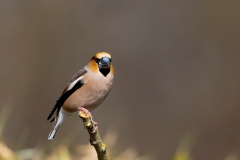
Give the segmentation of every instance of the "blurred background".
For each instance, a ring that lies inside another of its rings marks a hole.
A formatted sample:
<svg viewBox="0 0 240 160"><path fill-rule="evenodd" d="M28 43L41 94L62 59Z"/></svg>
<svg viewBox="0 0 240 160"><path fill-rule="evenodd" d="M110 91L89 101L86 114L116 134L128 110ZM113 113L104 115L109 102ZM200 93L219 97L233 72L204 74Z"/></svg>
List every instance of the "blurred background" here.
<svg viewBox="0 0 240 160"><path fill-rule="evenodd" d="M130 0L113 1L109 0L89 1L38 0L34 1L20 0L0 1L0 80L1 96L0 101L1 121L1 142L12 152L19 152L23 150L37 148L41 151L42 157L52 154L56 148L63 147L70 157L82 157L87 149L81 149L81 145L86 145L95 155L93 147L87 142L89 137L80 119L76 117L69 118L61 125L53 142L46 139L53 126L46 119L56 101L72 76L87 63L96 52L105 51L112 55L115 68L115 79L111 93L101 106L92 112L94 120L98 122L101 135L107 139L105 143L111 146L111 157L119 157L123 152L127 156L121 159L182 160L186 159L197 160L238 160L240 156L240 82L240 1L234 0L199 0L195 1L185 0L176 0L172 1L164 0ZM82 152L77 154L76 147Z"/></svg>

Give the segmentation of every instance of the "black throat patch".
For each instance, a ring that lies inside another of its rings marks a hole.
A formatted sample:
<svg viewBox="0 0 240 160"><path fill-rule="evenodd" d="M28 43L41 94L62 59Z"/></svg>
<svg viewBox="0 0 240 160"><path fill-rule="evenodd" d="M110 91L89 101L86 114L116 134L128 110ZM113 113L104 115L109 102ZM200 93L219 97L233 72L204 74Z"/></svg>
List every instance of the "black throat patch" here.
<svg viewBox="0 0 240 160"><path fill-rule="evenodd" d="M110 70L110 68L105 69L99 68L99 70L105 77L109 74Z"/></svg>

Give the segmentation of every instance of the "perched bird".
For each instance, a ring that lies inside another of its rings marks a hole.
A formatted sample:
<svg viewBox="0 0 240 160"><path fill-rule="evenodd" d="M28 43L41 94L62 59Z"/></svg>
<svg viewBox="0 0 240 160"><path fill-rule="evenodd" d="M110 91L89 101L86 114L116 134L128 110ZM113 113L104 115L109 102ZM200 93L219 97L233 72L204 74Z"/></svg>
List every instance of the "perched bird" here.
<svg viewBox="0 0 240 160"><path fill-rule="evenodd" d="M53 140L54 137L60 125L67 116L72 115L78 115L78 112L81 110L89 113L102 103L109 93L114 79L114 68L111 61L111 55L105 52L100 52L95 54L87 65L76 74L72 77L70 81L60 97L57 101L50 114L46 120L49 120L56 110L55 116L50 122L54 121L53 129L48 136L48 140Z"/></svg>

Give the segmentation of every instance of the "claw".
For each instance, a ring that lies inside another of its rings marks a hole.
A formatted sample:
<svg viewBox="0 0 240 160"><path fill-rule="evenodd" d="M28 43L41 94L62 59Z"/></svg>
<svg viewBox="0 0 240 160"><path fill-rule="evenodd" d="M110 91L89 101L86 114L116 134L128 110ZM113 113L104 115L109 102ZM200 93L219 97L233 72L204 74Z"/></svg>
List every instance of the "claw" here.
<svg viewBox="0 0 240 160"><path fill-rule="evenodd" d="M93 123L95 127L92 133L95 133L98 129L97 122L92 121L94 122Z"/></svg>
<svg viewBox="0 0 240 160"><path fill-rule="evenodd" d="M79 110L84 112L84 114L89 115L90 115L90 118L92 122L94 125L94 129L92 133L95 133L98 129L97 122L94 122L91 114L87 109L83 108L79 108ZM85 128L85 123L84 126Z"/></svg>
<svg viewBox="0 0 240 160"><path fill-rule="evenodd" d="M92 133L95 133L98 129L97 122L93 121L93 119L91 115L91 120L94 125L94 129Z"/></svg>

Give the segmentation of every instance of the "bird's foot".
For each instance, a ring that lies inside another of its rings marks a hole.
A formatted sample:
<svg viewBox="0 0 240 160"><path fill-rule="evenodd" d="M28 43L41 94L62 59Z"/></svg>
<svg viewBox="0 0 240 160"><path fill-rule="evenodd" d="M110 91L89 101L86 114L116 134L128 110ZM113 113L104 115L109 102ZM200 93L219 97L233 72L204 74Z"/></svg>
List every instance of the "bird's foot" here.
<svg viewBox="0 0 240 160"><path fill-rule="evenodd" d="M86 116L89 115L92 122L94 126L94 129L92 133L95 133L98 129L97 122L95 122L94 123L93 118L91 114L87 109L83 108L79 108L79 111L82 111ZM84 126L85 126L85 125L84 124Z"/></svg>
<svg viewBox="0 0 240 160"><path fill-rule="evenodd" d="M79 111L82 111L86 116L90 115L88 116L92 117L91 113L86 109L84 108L79 108Z"/></svg>
<svg viewBox="0 0 240 160"><path fill-rule="evenodd" d="M94 126L94 129L92 133L95 133L98 129L97 122L93 121L93 119L91 115L91 120Z"/></svg>

